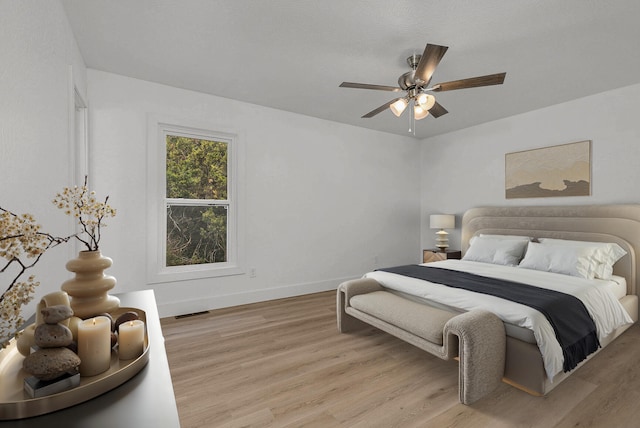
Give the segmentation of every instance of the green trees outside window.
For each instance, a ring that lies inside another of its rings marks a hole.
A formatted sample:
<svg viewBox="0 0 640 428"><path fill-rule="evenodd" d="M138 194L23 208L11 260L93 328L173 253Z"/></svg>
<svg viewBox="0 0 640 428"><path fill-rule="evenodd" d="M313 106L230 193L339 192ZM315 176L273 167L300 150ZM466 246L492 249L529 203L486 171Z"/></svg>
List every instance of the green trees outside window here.
<svg viewBox="0 0 640 428"><path fill-rule="evenodd" d="M227 239L229 202L228 189L228 141L214 141L179 135L166 135L166 199L167 219L166 266L177 266L227 262Z"/></svg>

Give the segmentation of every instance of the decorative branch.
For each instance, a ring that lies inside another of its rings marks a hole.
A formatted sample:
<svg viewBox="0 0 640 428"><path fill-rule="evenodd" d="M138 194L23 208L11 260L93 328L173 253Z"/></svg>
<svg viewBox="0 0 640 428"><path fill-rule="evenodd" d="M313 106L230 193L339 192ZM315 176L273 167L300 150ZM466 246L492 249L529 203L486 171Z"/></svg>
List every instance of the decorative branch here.
<svg viewBox="0 0 640 428"><path fill-rule="evenodd" d="M74 216L78 221L82 228L82 233L87 235L88 239L83 239L79 234L75 235L77 239L85 245L88 251L98 251L101 237L101 227L108 226L102 221L107 217L114 217L117 211L108 204L109 196L105 198L104 202L97 202L94 191L88 191L87 184L87 176L85 176L84 185L80 187L76 186L72 188L65 187L62 193L58 193L52 202L59 208L65 210L65 214Z"/></svg>
<svg viewBox="0 0 640 428"><path fill-rule="evenodd" d="M22 306L32 301L35 289L39 284L35 279L35 275L30 275L26 281L19 281L25 272L36 265L47 250L63 243L68 242L74 235L63 238L39 231L41 226L36 224L34 218L29 214L19 215L0 207L0 257L5 258L8 262L0 269L0 273L6 273L11 265L19 265L18 272L0 297L0 346L4 348L20 326L24 323L21 311ZM33 260L28 263L24 258Z"/></svg>

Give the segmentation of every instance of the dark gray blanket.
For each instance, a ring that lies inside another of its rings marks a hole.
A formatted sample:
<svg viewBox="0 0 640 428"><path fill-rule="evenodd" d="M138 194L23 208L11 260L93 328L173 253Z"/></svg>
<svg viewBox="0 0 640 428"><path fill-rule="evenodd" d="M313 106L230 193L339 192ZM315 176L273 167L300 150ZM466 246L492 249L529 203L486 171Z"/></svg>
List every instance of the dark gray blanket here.
<svg viewBox="0 0 640 428"><path fill-rule="evenodd" d="M441 268L416 265L406 265L378 270L420 279L439 284L494 296L532 307L542 313L548 319L554 330L558 341L563 351L565 372L572 370L590 354L594 352L600 347L595 324L584 305L578 298L567 294L516 282L486 277L464 272Z"/></svg>

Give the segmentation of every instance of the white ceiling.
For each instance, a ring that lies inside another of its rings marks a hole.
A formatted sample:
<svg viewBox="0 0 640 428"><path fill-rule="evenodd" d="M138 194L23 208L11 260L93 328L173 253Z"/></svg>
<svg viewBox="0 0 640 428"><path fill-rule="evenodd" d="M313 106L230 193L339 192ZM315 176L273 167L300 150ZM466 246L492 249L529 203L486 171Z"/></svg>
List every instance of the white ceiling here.
<svg viewBox="0 0 640 428"><path fill-rule="evenodd" d="M408 136L408 113L397 119L389 110L367 120L360 116L398 96L391 92L338 88L339 83L346 81L396 86L399 75L409 70L404 59L413 53L421 53L427 43L450 46L432 78L434 83L507 71L504 85L436 93L437 100L450 112L439 118L428 117L417 124L415 137L424 138L640 82L640 0L219 0L62 0L86 64L91 68L330 120Z"/></svg>

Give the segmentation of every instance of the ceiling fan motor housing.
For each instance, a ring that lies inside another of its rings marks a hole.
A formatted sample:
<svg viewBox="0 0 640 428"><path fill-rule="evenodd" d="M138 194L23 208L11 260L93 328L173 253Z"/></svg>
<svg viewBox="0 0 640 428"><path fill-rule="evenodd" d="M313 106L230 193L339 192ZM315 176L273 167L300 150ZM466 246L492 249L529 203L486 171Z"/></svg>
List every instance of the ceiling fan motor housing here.
<svg viewBox="0 0 640 428"><path fill-rule="evenodd" d="M415 69L400 76L398 80L398 84L400 88L406 91L415 90L417 91L421 89L425 83L425 82L420 79L416 79L415 74Z"/></svg>
<svg viewBox="0 0 640 428"><path fill-rule="evenodd" d="M419 63L422 56L423 55L415 54L407 58L407 62L412 70L401 75L398 80L398 84L401 89L406 90L421 86L426 83L420 79L416 79L415 75L417 67Z"/></svg>

